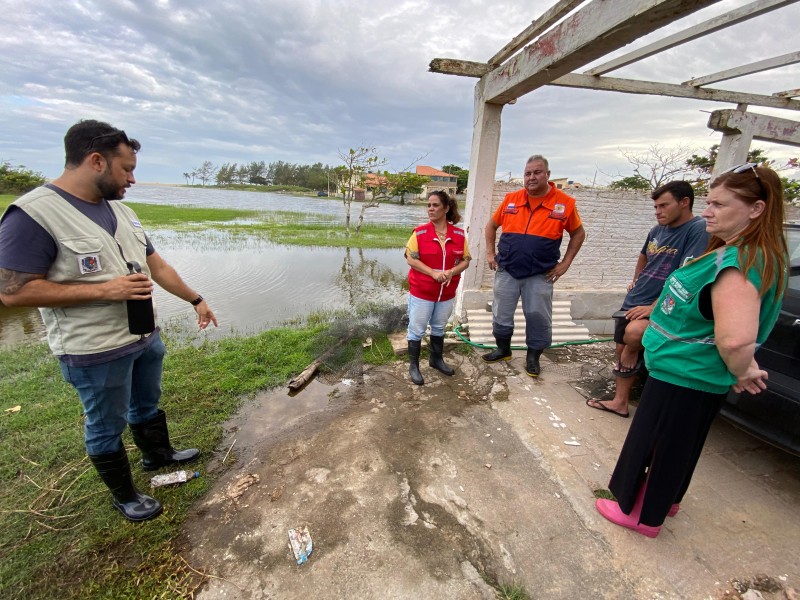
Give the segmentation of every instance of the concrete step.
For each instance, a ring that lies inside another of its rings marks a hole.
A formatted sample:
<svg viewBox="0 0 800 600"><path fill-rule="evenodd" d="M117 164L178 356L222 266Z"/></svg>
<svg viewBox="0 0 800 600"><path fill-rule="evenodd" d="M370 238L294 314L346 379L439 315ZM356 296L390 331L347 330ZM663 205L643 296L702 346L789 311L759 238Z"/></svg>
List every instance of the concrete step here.
<svg viewBox="0 0 800 600"><path fill-rule="evenodd" d="M591 335L587 327L572 322L570 312L571 304L570 300L553 300L553 344L590 339ZM491 302L487 302L486 309L467 309L466 314L466 322L460 329L463 335L475 343L494 345L495 341L492 332L492 323ZM514 333L512 340L512 346L525 346L525 319L520 305L518 305L514 317Z"/></svg>

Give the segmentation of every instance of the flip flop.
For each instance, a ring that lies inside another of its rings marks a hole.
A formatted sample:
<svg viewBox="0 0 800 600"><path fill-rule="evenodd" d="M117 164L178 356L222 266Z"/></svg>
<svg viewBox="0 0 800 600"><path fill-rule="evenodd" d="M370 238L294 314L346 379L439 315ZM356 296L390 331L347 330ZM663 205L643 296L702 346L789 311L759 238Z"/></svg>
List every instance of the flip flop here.
<svg viewBox="0 0 800 600"><path fill-rule="evenodd" d="M640 373L644 365L644 361L643 357L639 359L634 367L629 369L621 366L621 364L619 368L612 369L612 373L617 377L624 378L629 378L634 376Z"/></svg>
<svg viewBox="0 0 800 600"><path fill-rule="evenodd" d="M591 408L604 411L609 412L613 414L622 418L629 418L629 413L624 413L624 414L609 408L602 403L606 401L595 399L596 398L591 398L586 401L586 405ZM593 402L597 405L590 404L590 402Z"/></svg>

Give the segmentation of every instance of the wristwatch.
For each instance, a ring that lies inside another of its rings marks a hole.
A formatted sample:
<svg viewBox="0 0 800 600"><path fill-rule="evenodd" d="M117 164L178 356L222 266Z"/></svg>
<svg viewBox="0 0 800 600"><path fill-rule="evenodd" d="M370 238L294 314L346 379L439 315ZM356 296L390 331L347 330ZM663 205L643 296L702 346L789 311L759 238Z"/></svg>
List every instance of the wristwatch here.
<svg viewBox="0 0 800 600"><path fill-rule="evenodd" d="M189 303L193 306L197 306L205 299L200 295L198 295L196 299L193 300Z"/></svg>

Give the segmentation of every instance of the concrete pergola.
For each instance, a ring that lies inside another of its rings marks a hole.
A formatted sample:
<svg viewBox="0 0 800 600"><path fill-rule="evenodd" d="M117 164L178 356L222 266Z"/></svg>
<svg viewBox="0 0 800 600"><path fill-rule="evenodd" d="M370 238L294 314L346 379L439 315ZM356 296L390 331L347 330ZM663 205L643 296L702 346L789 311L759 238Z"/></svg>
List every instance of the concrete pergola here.
<svg viewBox="0 0 800 600"><path fill-rule="evenodd" d="M463 291L479 289L486 264L486 255L482 231L491 214L491 204L501 132L501 113L504 106L545 85L705 100L734 104L736 109L715 110L709 117L708 127L723 134L713 175L745 160L753 139L800 146L800 122L750 113L748 106L759 106L800 111L800 89L777 91L768 95L740 92L707 87L714 83L800 62L800 50L689 80L679 84L608 77L607 73L685 43L792 4L799 0L758 0L669 36L580 73L577 70L662 27L718 2L718 0L559 0L485 63L438 57L429 64L431 72L479 78L475 90L472 146L469 167L470 173L464 219L470 236L473 264L464 274L456 314L461 314ZM753 50L742 45L742 53Z"/></svg>

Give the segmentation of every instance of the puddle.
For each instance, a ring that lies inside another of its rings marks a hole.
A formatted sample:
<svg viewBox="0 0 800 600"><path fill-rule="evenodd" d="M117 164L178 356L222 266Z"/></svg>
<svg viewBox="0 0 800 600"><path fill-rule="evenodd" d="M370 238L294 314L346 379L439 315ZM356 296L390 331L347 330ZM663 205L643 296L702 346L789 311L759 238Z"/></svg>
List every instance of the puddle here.
<svg viewBox="0 0 800 600"><path fill-rule="evenodd" d="M338 385L328 385L315 378L298 393L291 392L285 387L259 393L253 399L246 402L234 417L230 419L226 425L227 435L222 447L226 451L235 442L235 452L251 449L267 441L275 441L310 420L317 421L320 417L326 421L336 416L331 408L345 404L335 400L339 396Z"/></svg>

